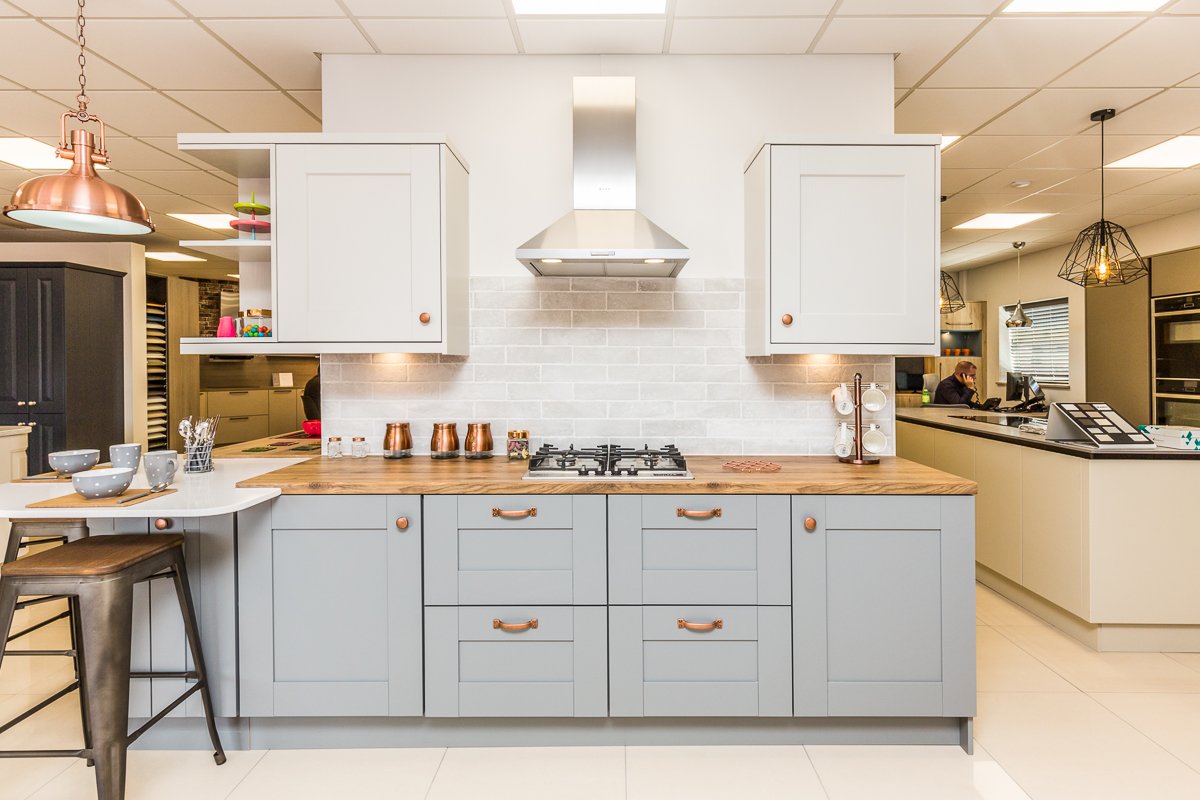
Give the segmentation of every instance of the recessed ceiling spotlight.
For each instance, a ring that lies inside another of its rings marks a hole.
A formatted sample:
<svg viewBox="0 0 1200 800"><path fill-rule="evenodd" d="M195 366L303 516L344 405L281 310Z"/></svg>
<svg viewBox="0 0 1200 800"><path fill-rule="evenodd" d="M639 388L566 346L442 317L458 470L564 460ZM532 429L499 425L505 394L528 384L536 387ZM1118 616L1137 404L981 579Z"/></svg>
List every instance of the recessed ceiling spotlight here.
<svg viewBox="0 0 1200 800"><path fill-rule="evenodd" d="M1027 188L1032 185L1032 181L1025 179L1019 179L1012 181L1009 185L1013 188Z"/></svg>
<svg viewBox="0 0 1200 800"><path fill-rule="evenodd" d="M167 215L188 223L209 229L220 230L231 230L229 223L237 218L233 216L221 213L171 213Z"/></svg>
<svg viewBox="0 0 1200 800"><path fill-rule="evenodd" d="M165 251L153 252L147 251L144 256L148 259L159 261L184 262L205 262L206 259L190 255L172 251Z"/></svg>
<svg viewBox="0 0 1200 800"><path fill-rule="evenodd" d="M1108 168L1179 169L1187 168L1200 164L1200 136L1192 135L1188 136L1179 136L1106 165Z"/></svg>
<svg viewBox="0 0 1200 800"><path fill-rule="evenodd" d="M959 140L962 137L958 135L943 135L941 138L940 150L944 150Z"/></svg>
<svg viewBox="0 0 1200 800"><path fill-rule="evenodd" d="M953 227L957 229L1009 229L1035 221L1053 215L1050 213L991 213L985 214Z"/></svg>
<svg viewBox="0 0 1200 800"><path fill-rule="evenodd" d="M663 15L666 11L666 0L513 0L514 12L518 15L571 15L594 16L632 15Z"/></svg>
<svg viewBox="0 0 1200 800"><path fill-rule="evenodd" d="M1149 12L1154 11L1166 4L1167 0L1014 0L1004 9L1004 13L1107 13L1130 12Z"/></svg>

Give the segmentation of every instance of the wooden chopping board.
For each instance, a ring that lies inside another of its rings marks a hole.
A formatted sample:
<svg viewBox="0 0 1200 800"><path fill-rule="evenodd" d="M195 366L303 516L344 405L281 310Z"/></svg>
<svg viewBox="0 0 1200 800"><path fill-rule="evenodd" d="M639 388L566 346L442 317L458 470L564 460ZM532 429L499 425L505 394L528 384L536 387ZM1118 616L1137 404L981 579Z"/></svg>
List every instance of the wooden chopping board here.
<svg viewBox="0 0 1200 800"><path fill-rule="evenodd" d="M27 504L26 508L84 509L102 507L132 507L144 502L175 493L178 489L169 489L156 493L147 495L140 499L121 504L121 499L140 493L146 489L128 489L121 495L99 499L88 499L77 493L73 493L59 497Z"/></svg>

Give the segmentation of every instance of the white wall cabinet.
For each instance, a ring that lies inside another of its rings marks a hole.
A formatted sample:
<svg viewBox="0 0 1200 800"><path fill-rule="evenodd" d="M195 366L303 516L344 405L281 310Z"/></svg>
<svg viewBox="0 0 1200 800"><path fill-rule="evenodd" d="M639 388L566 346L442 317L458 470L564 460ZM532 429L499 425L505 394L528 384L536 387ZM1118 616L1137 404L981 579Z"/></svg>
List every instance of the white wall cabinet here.
<svg viewBox="0 0 1200 800"><path fill-rule="evenodd" d="M939 153L937 137L907 134L884 142L810 143L773 143L763 145L748 165L745 173L746 199L747 356L812 353L934 355L938 347Z"/></svg>

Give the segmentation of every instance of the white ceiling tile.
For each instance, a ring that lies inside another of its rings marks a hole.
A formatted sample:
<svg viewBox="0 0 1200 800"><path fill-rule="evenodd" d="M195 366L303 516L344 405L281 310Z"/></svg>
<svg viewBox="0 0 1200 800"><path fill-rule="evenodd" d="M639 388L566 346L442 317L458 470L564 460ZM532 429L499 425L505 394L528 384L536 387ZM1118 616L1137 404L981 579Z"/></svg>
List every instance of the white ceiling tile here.
<svg viewBox="0 0 1200 800"><path fill-rule="evenodd" d="M300 105L282 92L197 91L193 92L167 92L169 96L228 130L239 131L292 131L297 132L320 131L320 122L311 115Z"/></svg>
<svg viewBox="0 0 1200 800"><path fill-rule="evenodd" d="M104 173L104 180L108 181L138 195L145 194L160 194L164 192L170 192L174 190L152 184L118 169Z"/></svg>
<svg viewBox="0 0 1200 800"><path fill-rule="evenodd" d="M1011 252L1011 244L1000 242L992 242L985 241L956 248L941 254L941 263L942 267L954 266L992 257L1000 257L1007 253Z"/></svg>
<svg viewBox="0 0 1200 800"><path fill-rule="evenodd" d="M823 23L821 18L724 19L678 18L674 22L670 46L670 53L751 53L774 54L804 53Z"/></svg>
<svg viewBox="0 0 1200 800"><path fill-rule="evenodd" d="M180 132L197 132L218 131L220 127L206 120L164 96L152 91L99 91L90 93L92 97L91 108L103 118L106 123L124 134L140 138L150 136L173 136ZM47 94L63 103L69 103L73 95L68 92L52 92Z"/></svg>
<svg viewBox="0 0 1200 800"><path fill-rule="evenodd" d="M1180 1L1171 5L1164 12L1168 14L1177 14L1200 15L1200 0L1178 0Z"/></svg>
<svg viewBox="0 0 1200 800"><path fill-rule="evenodd" d="M194 170L155 171L125 171L125 175L167 191L182 195L211 195L226 192L237 192L236 186L212 173Z"/></svg>
<svg viewBox="0 0 1200 800"><path fill-rule="evenodd" d="M323 113L321 91L291 91L288 93L300 102L311 112L320 119Z"/></svg>
<svg viewBox="0 0 1200 800"><path fill-rule="evenodd" d="M38 137L42 136L59 137L61 115L68 107L42 95L27 91L0 92L0 119L6 128L24 136ZM108 122L101 106L93 98L93 110L99 113ZM63 102L70 102L74 108L73 95L68 94L63 98Z"/></svg>
<svg viewBox="0 0 1200 800"><path fill-rule="evenodd" d="M983 20L978 17L935 18L839 18L834 19L818 40L814 53L899 53L895 65L895 84L902 87L914 85Z"/></svg>
<svg viewBox="0 0 1200 800"><path fill-rule="evenodd" d="M109 153L115 164L123 171L140 170L176 170L188 168L192 164L180 157L179 152L174 146L173 140L169 150L164 150L138 139L121 136L109 136L108 141Z"/></svg>
<svg viewBox="0 0 1200 800"><path fill-rule="evenodd" d="M1182 87L1200 87L1200 74L1192 77L1185 81L1182 81L1179 85Z"/></svg>
<svg viewBox="0 0 1200 800"><path fill-rule="evenodd" d="M187 153L178 149L176 135L155 137L151 136L144 136L139 139L148 145L173 154L191 166L211 170L211 165Z"/></svg>
<svg viewBox="0 0 1200 800"><path fill-rule="evenodd" d="M676 17L774 17L797 16L825 16L834 5L834 0L738 0L734 2L727 0L676 0Z"/></svg>
<svg viewBox="0 0 1200 800"><path fill-rule="evenodd" d="M1058 142L1060 137L1046 136L991 136L971 135L957 142L943 152L942 162L944 167L963 168L1004 168Z"/></svg>
<svg viewBox="0 0 1200 800"><path fill-rule="evenodd" d="M617 20L583 19L579 20L559 19L539 19L522 17L517 21L525 52L531 54L594 53L662 53L666 19Z"/></svg>
<svg viewBox="0 0 1200 800"><path fill-rule="evenodd" d="M1100 150L1098 137L1086 136L1076 136L1062 140L1054 145L1013 164L1014 169L1031 168L1097 168L1100 162ZM1111 136L1106 136L1106 160L1110 161L1130 155L1166 140L1167 136Z"/></svg>
<svg viewBox="0 0 1200 800"><path fill-rule="evenodd" d="M992 175L996 170L990 169L957 169L944 167L941 171L941 194L952 195L971 185Z"/></svg>
<svg viewBox="0 0 1200 800"><path fill-rule="evenodd" d="M1172 170L1154 170L1121 169L1117 170L1105 170L1104 180L1107 193L1112 194L1133 190L1150 182L1161 183L1158 179L1171 174ZM1100 169L1095 169L1088 173L1067 181L1055 187L1054 192L1092 194L1099 199L1100 193ZM1185 193L1165 184L1158 188L1138 193L1169 194L1181 194ZM1200 192L1200 184L1195 190Z"/></svg>
<svg viewBox="0 0 1200 800"><path fill-rule="evenodd" d="M206 204L190 197L184 197L174 194L158 194L154 195L139 195L139 199L153 212L161 216L173 213L225 213L232 214L233 193L229 195L229 202L216 206ZM221 232L190 225L188 226L193 234L182 238L202 238L207 235L216 236Z"/></svg>
<svg viewBox="0 0 1200 800"><path fill-rule="evenodd" d="M1190 195L1186 195L1170 201L1150 207L1152 211L1170 214L1180 214L1200 208L1200 193Z"/></svg>
<svg viewBox="0 0 1200 800"><path fill-rule="evenodd" d="M1104 107L1126 108L1159 91L1151 88L1139 89L1088 88L1060 89L1043 89L979 131L985 134L1015 134L1019 135L1040 134L1076 134L1095 125L1090 119L1091 112Z"/></svg>
<svg viewBox="0 0 1200 800"><path fill-rule="evenodd" d="M15 16L23 16L24 12L12 5L11 5L3 0L0 0L0 17Z"/></svg>
<svg viewBox="0 0 1200 800"><path fill-rule="evenodd" d="M1004 206L1004 211L1013 212L1051 212L1059 214L1085 207L1096 199L1094 195L1071 194L1058 193L1054 190L1034 194L1013 200ZM1049 227L1053 227L1058 224L1049 222L1045 220L1037 220L1029 225L1036 226L1044 223Z"/></svg>
<svg viewBox="0 0 1200 800"><path fill-rule="evenodd" d="M1120 215L1150 213L1166 214L1170 212L1157 208L1166 202L1178 201L1180 197L1155 194L1126 193L1107 196L1105 202L1106 214Z"/></svg>
<svg viewBox="0 0 1200 800"><path fill-rule="evenodd" d="M1196 55L1196 42L1200 35L1200 18L1184 17L1160 17L1150 19L1118 41L1109 45L1055 82L1055 86L1128 86L1161 87L1170 86L1197 73L1199 65Z"/></svg>
<svg viewBox="0 0 1200 800"><path fill-rule="evenodd" d="M984 194L1007 195L1014 199L1059 186L1065 182L1086 174L1083 170L1066 170L1062 169L1046 170L1018 170L1011 169L998 172L964 190L963 194ZM1026 187L1013 187L1012 182L1027 180L1032 183ZM1062 192L1069 193L1065 188Z"/></svg>
<svg viewBox="0 0 1200 800"><path fill-rule="evenodd" d="M944 250L949 250L987 239L990 235L990 231L979 229L954 229L952 224L941 232L941 245ZM953 220L954 226L968 220L964 218L959 219L957 214Z"/></svg>
<svg viewBox="0 0 1200 800"><path fill-rule="evenodd" d="M227 213L232 213L232 207L233 203L237 202L237 191L231 186L231 192L215 195L191 195L190 199L194 200L217 211Z"/></svg>
<svg viewBox="0 0 1200 800"><path fill-rule="evenodd" d="M0 52L8 56L0 60L0 75L28 88L49 90L78 88L78 48L73 35L68 39L49 27L29 18L2 18L0 22ZM144 82L130 76L98 57L90 57L88 63L89 87L118 88L144 88ZM21 54L18 58L12 56L17 53Z"/></svg>
<svg viewBox="0 0 1200 800"><path fill-rule="evenodd" d="M1200 126L1200 88L1175 88L1158 94L1138 105L1127 110L1114 106L1118 112L1116 117L1105 123L1105 134L1182 134ZM1099 126L1094 123L1089 133L1099 134Z"/></svg>
<svg viewBox="0 0 1200 800"><path fill-rule="evenodd" d="M1128 172L1147 172L1156 173L1155 179L1130 187L1122 187L1114 184L1111 178L1123 174L1127 170L1106 170L1106 182L1109 187L1109 191L1115 193L1127 191L1131 193L1159 195L1167 194L1180 195L1193 195L1200 194L1200 167L1185 170L1171 171L1152 171L1132 170Z"/></svg>
<svg viewBox="0 0 1200 800"><path fill-rule="evenodd" d="M158 89L245 89L270 88L270 84L195 22L185 20L93 20L88 23L88 43L90 48ZM73 23L61 19L47 23L69 33ZM96 86L108 86L97 81Z"/></svg>
<svg viewBox="0 0 1200 800"><path fill-rule="evenodd" d="M258 18L335 17L344 17L344 13L335 0L256 0L249 2L242 0L177 0L193 16L203 18L253 17Z"/></svg>
<svg viewBox="0 0 1200 800"><path fill-rule="evenodd" d="M958 193L950 197L941 204L943 227L952 227L952 224L957 224L985 213L999 211L1012 202L1014 198L1009 195ZM951 224L947 222L950 216L965 216L965 219L958 219Z"/></svg>
<svg viewBox="0 0 1200 800"><path fill-rule="evenodd" d="M19 85L10 81L0 78L0 91L20 90L21 88Z"/></svg>
<svg viewBox="0 0 1200 800"><path fill-rule="evenodd" d="M992 19L929 78L925 85L932 87L1016 86L1037 87L1044 85L1136 24L1139 20L1131 18L1085 18Z"/></svg>
<svg viewBox="0 0 1200 800"><path fill-rule="evenodd" d="M154 17L177 18L185 15L168 0L103 0L87 6L86 11L88 20L100 18L139 18ZM13 4L39 18L76 18L76 4L61 0L10 0Z"/></svg>
<svg viewBox="0 0 1200 800"><path fill-rule="evenodd" d="M349 19L295 20L238 20L211 20L206 23L215 34L235 49L285 89L319 89L321 84L320 60L315 53L373 53L373 48Z"/></svg>
<svg viewBox="0 0 1200 800"><path fill-rule="evenodd" d="M345 0L347 6L352 14L359 17L491 17L504 18L506 14L502 0L412 0Z"/></svg>
<svg viewBox="0 0 1200 800"><path fill-rule="evenodd" d="M10 165L0 162L0 186L9 191L13 190L21 183L40 174L25 170L11 167ZM67 161L63 161L65 166Z"/></svg>
<svg viewBox="0 0 1200 800"><path fill-rule="evenodd" d="M516 45L507 19L363 19L361 23L382 52L392 54L430 54L445 53L452 54L475 53L481 54L504 53L516 53Z"/></svg>
<svg viewBox="0 0 1200 800"><path fill-rule="evenodd" d="M864 14L873 15L896 14L936 15L963 14L989 14L1009 0L904 0L903 4L893 0L844 0L838 10L838 15L851 15Z"/></svg>
<svg viewBox="0 0 1200 800"><path fill-rule="evenodd" d="M916 133L937 133L965 135L1004 111L1019 101L1028 93L1024 89L917 89L897 107L895 122L897 132Z"/></svg>

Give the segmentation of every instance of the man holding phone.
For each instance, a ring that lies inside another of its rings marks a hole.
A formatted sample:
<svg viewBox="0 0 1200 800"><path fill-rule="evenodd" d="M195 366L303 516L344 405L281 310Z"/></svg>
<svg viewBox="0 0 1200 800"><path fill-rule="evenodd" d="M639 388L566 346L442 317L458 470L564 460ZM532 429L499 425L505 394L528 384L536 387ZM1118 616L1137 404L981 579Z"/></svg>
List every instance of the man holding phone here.
<svg viewBox="0 0 1200 800"><path fill-rule="evenodd" d="M953 374L939 383L934 394L933 403L939 405L960 405L977 406L973 399L976 394L976 378L977 368L975 364L965 360L959 362L956 366Z"/></svg>

